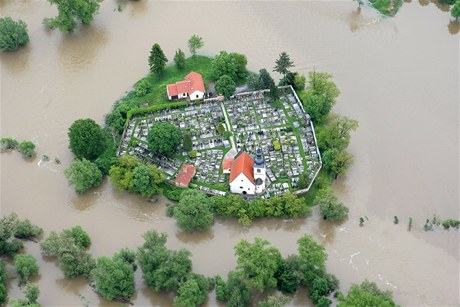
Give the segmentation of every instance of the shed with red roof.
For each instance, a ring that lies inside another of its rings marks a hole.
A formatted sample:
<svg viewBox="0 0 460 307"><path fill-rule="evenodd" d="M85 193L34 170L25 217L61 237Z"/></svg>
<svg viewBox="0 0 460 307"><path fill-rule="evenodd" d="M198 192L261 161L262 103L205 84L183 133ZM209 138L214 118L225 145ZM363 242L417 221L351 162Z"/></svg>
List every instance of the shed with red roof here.
<svg viewBox="0 0 460 307"><path fill-rule="evenodd" d="M182 188L187 188L189 185L191 180L194 176L196 172L196 170L194 166L190 165L184 163L180 169L175 181L175 185Z"/></svg>
<svg viewBox="0 0 460 307"><path fill-rule="evenodd" d="M181 99L188 98L192 100L202 99L204 98L205 90L202 75L196 72L191 71L188 75L186 75L183 81L176 82L175 84L167 84L167 95L169 100L177 99Z"/></svg>

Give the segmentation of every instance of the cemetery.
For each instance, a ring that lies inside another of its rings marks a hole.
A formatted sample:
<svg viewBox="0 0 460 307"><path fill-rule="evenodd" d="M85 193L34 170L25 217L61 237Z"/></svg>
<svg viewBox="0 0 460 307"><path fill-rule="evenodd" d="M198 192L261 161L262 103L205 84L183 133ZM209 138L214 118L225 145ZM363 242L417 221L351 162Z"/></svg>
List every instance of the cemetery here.
<svg viewBox="0 0 460 307"><path fill-rule="evenodd" d="M180 168L184 163L195 167L196 173L189 187L200 189L210 194L222 195L229 192L229 174L222 173L222 159L235 156L238 152L244 151L254 158L257 148L261 148L265 162L266 174L266 187L261 196L268 197L298 190L296 184L301 174L306 172L312 182L321 168L321 157L317 147L313 124L291 86L279 88L280 98L274 102L270 97L268 91L247 92L236 95L225 101L217 98L205 100L198 104L192 102L183 108L175 109L166 109L149 114L130 118L120 145L118 155L130 154L155 165L164 170L166 178L172 182L176 177ZM149 150L147 140L148 131L157 122L166 122L173 124L191 135L193 155L182 149L171 159L155 157Z"/></svg>

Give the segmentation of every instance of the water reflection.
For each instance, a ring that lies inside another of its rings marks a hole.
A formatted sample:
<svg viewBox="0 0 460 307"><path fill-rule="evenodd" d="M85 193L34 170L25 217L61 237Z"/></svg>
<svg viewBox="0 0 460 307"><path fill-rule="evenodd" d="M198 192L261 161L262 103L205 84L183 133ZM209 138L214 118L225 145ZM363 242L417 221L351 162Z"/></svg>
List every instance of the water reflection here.
<svg viewBox="0 0 460 307"><path fill-rule="evenodd" d="M214 239L214 234L215 233L211 230L213 229L202 232L198 232L190 233L182 231L178 231L175 236L182 242L188 244L195 245Z"/></svg>
<svg viewBox="0 0 460 307"><path fill-rule="evenodd" d="M144 286L140 291L144 297L147 297L150 301L150 306L163 306L167 307L172 306L173 299L174 297L174 293L170 292L155 292L151 289L147 287Z"/></svg>
<svg viewBox="0 0 460 307"><path fill-rule="evenodd" d="M148 7L147 0L138 0L134 1L130 0L116 0L116 4L121 6L122 10L122 11L126 11L126 8L130 10L132 16L135 16L139 14L145 13L148 11Z"/></svg>
<svg viewBox="0 0 460 307"><path fill-rule="evenodd" d="M460 29L460 22L456 20L451 20L447 26L448 28L449 33L453 35L458 34Z"/></svg>

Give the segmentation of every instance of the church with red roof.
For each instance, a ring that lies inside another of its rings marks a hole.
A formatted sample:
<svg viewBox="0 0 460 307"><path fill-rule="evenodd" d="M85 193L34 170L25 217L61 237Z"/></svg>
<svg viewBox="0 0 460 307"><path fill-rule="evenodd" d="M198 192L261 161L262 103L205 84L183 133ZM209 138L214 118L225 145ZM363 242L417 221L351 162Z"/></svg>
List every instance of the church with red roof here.
<svg viewBox="0 0 460 307"><path fill-rule="evenodd" d="M183 81L176 82L175 84L167 84L167 95L169 100L184 99L188 98L191 100L203 99L205 93L205 89L202 76L201 74L193 71L186 75Z"/></svg>
<svg viewBox="0 0 460 307"><path fill-rule="evenodd" d="M237 194L250 195L258 194L264 192L266 177L264 160L261 149L259 147L257 150L255 159L251 158L245 151L240 152L231 163L230 168L230 178L229 182L230 186L230 191Z"/></svg>

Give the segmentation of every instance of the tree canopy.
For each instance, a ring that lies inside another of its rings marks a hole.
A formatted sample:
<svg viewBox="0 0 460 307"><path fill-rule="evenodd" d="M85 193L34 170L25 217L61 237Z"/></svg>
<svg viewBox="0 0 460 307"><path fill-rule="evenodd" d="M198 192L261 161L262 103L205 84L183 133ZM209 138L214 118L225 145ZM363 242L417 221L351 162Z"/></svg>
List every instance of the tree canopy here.
<svg viewBox="0 0 460 307"><path fill-rule="evenodd" d="M218 275L216 282L216 295L218 300L225 301L229 307L247 306L251 298L251 293L246 281L243 273L239 271L230 271L228 275L227 282L224 282Z"/></svg>
<svg viewBox="0 0 460 307"><path fill-rule="evenodd" d="M221 94L227 99L235 93L236 87L235 83L230 76L226 75L224 75L220 77L216 83L215 87L218 94Z"/></svg>
<svg viewBox="0 0 460 307"><path fill-rule="evenodd" d="M14 51L18 49L18 48L27 44L29 40L29 36L27 30L27 26L25 22L21 20L15 21L9 17L0 18L0 51Z"/></svg>
<svg viewBox="0 0 460 307"><path fill-rule="evenodd" d="M189 38L188 42L188 46L192 56L195 56L198 49L202 48L204 45L203 39L199 36L197 35L193 35Z"/></svg>
<svg viewBox="0 0 460 307"><path fill-rule="evenodd" d="M457 0L451 9L451 16L455 18L456 18L457 21L460 16L460 0Z"/></svg>
<svg viewBox="0 0 460 307"><path fill-rule="evenodd" d="M52 29L57 28L62 32L69 32L74 30L77 24L77 21L80 21L84 24L88 24L92 22L94 16L98 11L102 0L75 0L71 1L65 0L47 0L51 4L56 4L58 12L58 16L51 18L45 18L43 23Z"/></svg>
<svg viewBox="0 0 460 307"><path fill-rule="evenodd" d="M200 231L208 229L213 223L214 217L212 210L212 200L204 193L197 190L190 189L185 191L181 194L179 203L174 209L174 217L177 221L178 226L182 229L188 232L192 232L197 230Z"/></svg>
<svg viewBox="0 0 460 307"><path fill-rule="evenodd" d="M2 304L5 302L7 295L6 280L7 282L8 273L6 269L6 262L2 260L0 260L0 304Z"/></svg>
<svg viewBox="0 0 460 307"><path fill-rule="evenodd" d="M41 228L31 224L29 220L20 220L15 213L11 213L11 214L4 216L0 219L0 256L13 256L20 251L23 247L23 243L20 239L26 239L33 240L44 231Z"/></svg>
<svg viewBox="0 0 460 307"><path fill-rule="evenodd" d="M177 292L177 295L174 299L174 306L181 307L188 307L199 306L204 303L208 295L210 284L209 279L202 275L196 274L189 274L186 281L181 284Z"/></svg>
<svg viewBox="0 0 460 307"><path fill-rule="evenodd" d="M176 152L182 141L182 134L179 128L178 128L172 124L165 122L160 122L154 124L152 128L148 133L147 138L149 145L150 150L157 155L170 157Z"/></svg>
<svg viewBox="0 0 460 307"><path fill-rule="evenodd" d="M9 303L11 307L40 307L40 303L39 305L37 302L40 292L39 287L36 285L28 282L25 287L24 290L25 298L23 299L18 299L14 298L10 299Z"/></svg>
<svg viewBox="0 0 460 307"><path fill-rule="evenodd" d="M75 121L70 127L68 131L69 143L69 148L74 154L78 158L84 158L88 160L94 160L100 156L104 152L106 148L106 136L101 128L94 120L88 118L86 119L80 119Z"/></svg>
<svg viewBox="0 0 460 307"><path fill-rule="evenodd" d="M155 75L159 76L163 74L165 70L167 61L168 61L162 49L158 43L156 43L152 46L149 58L149 63L150 71L154 73Z"/></svg>
<svg viewBox="0 0 460 307"><path fill-rule="evenodd" d="M214 59L211 64L211 80L219 80L222 76L226 75L230 77L235 83L241 82L245 80L247 76L247 71L246 67L247 63L247 59L245 55L240 54L232 52L233 53L229 53L225 51L221 51Z"/></svg>
<svg viewBox="0 0 460 307"><path fill-rule="evenodd" d="M348 118L350 117L342 116L333 113L329 116L327 120L327 124L319 129L318 134L318 145L320 149L324 151L329 149L334 148L340 151L347 148L350 142L351 136L351 132L356 130L359 126L358 121Z"/></svg>
<svg viewBox="0 0 460 307"><path fill-rule="evenodd" d="M38 274L39 270L39 267L36 260L34 256L30 254L17 254L14 258L14 263L16 271L18 274L20 278L19 283L21 284L27 282L29 279L31 277Z"/></svg>
<svg viewBox="0 0 460 307"><path fill-rule="evenodd" d="M334 148L333 149L329 149L324 152L322 156L325 168L333 174L336 179L338 175L345 173L349 167L353 164L354 158L350 153L345 150L338 150Z"/></svg>
<svg viewBox="0 0 460 307"><path fill-rule="evenodd" d="M188 151L192 150L193 144L191 134L188 132L187 132L183 134L183 149L187 151Z"/></svg>
<svg viewBox="0 0 460 307"><path fill-rule="evenodd" d="M379 289L375 283L365 280L359 285L355 284L351 286L346 296L340 295L338 298L339 302L338 307L356 307L373 306L388 307L399 306L392 300L392 293L389 291L383 291Z"/></svg>
<svg viewBox="0 0 460 307"><path fill-rule="evenodd" d="M282 52L279 56L279 57L275 62L276 65L275 66L273 71L275 71L283 75L285 75L290 72L289 69L289 68L294 67L293 62L294 61L291 61L290 57L286 52Z"/></svg>
<svg viewBox="0 0 460 307"><path fill-rule="evenodd" d="M92 187L96 187L100 185L102 181L102 174L97 165L86 159L82 158L81 160L79 159L74 160L70 166L64 172L65 176L74 187L77 193L83 193Z"/></svg>
<svg viewBox="0 0 460 307"><path fill-rule="evenodd" d="M255 238L254 244L244 240L240 241L235 247L235 253L237 256L237 269L242 272L243 276L248 280L248 285L255 288L261 292L271 288L275 288L277 284L275 276L282 259L279 250L274 247L271 247L269 242L260 238Z"/></svg>
<svg viewBox="0 0 460 307"><path fill-rule="evenodd" d="M186 61L185 54L181 49L178 49L176 52L174 57L174 61L176 65L179 70L183 69L185 65L185 59Z"/></svg>
<svg viewBox="0 0 460 307"><path fill-rule="evenodd" d="M288 303L289 303L291 299L288 297L282 294L280 295L272 295L268 297L267 298L266 300L262 301L259 303L259 307L283 307Z"/></svg>
<svg viewBox="0 0 460 307"><path fill-rule="evenodd" d="M333 191L329 186L318 191L313 204L318 205L319 203L320 210L320 214L323 218L332 221L345 219L348 213L348 208L338 201L337 197L335 196Z"/></svg>
<svg viewBox="0 0 460 307"><path fill-rule="evenodd" d="M305 235L297 240L299 256L298 260L299 262L299 269L302 274L301 284L306 285L309 283L312 283L317 276L322 274L325 270L325 263L327 256L324 246L318 243L309 235Z"/></svg>
<svg viewBox="0 0 460 307"><path fill-rule="evenodd" d="M35 155L35 144L34 144L30 141L25 140L20 143L19 143L18 147L19 151L25 158L29 158Z"/></svg>

